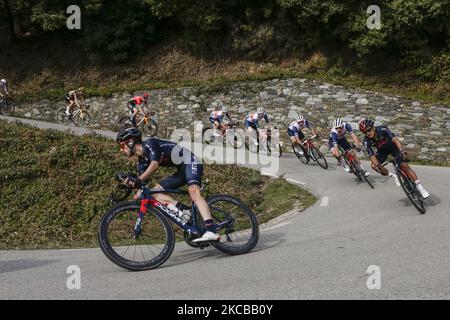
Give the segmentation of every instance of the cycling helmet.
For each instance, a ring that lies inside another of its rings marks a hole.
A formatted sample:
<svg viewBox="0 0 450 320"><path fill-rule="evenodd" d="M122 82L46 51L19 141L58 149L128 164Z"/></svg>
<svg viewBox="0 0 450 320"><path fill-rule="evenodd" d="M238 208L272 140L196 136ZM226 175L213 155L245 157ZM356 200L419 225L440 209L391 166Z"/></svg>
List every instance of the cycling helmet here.
<svg viewBox="0 0 450 320"><path fill-rule="evenodd" d="M341 127L343 124L343 122L341 118L336 118L333 122L333 128Z"/></svg>
<svg viewBox="0 0 450 320"><path fill-rule="evenodd" d="M0 82L4 84L7 84L7 80L5 79L1 79Z"/></svg>
<svg viewBox="0 0 450 320"><path fill-rule="evenodd" d="M303 115L297 115L295 118L295 119L297 122L301 121L305 120L304 119Z"/></svg>
<svg viewBox="0 0 450 320"><path fill-rule="evenodd" d="M368 119L362 119L359 123L359 130L364 133L373 128L374 124L374 122L372 120Z"/></svg>
<svg viewBox="0 0 450 320"><path fill-rule="evenodd" d="M228 111L228 107L226 106L222 106L222 109L221 110L225 113L229 112Z"/></svg>
<svg viewBox="0 0 450 320"><path fill-rule="evenodd" d="M147 100L149 96L149 94L147 93L145 93L141 96L146 100Z"/></svg>
<svg viewBox="0 0 450 320"><path fill-rule="evenodd" d="M121 142L125 142L131 140L133 140L133 142L138 142L138 143L142 141L142 134L137 128L131 127L129 128L125 128L120 131L117 136L116 141L116 142L120 143Z"/></svg>
<svg viewBox="0 0 450 320"><path fill-rule="evenodd" d="M262 107L258 107L257 109L257 113L260 114L264 113L264 108Z"/></svg>

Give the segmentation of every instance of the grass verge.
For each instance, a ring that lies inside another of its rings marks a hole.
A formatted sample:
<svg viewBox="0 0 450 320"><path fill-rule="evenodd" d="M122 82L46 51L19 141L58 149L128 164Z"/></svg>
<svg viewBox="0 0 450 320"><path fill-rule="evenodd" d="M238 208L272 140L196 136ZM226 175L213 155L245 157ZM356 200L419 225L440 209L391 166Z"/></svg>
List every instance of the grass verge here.
<svg viewBox="0 0 450 320"><path fill-rule="evenodd" d="M100 217L112 206L107 197L115 190L116 184L113 177L119 172L134 172L135 163L120 155L116 144L108 139L91 135L87 135L80 137L57 131L37 129L33 127L0 121L0 142L2 149L0 156L0 249L27 249L93 247L97 246L96 233ZM316 199L306 191L281 179L272 179L260 175L257 171L233 165L205 165L204 176L205 185L204 196L223 193L238 197L256 213L261 224L291 209L297 202L304 208L313 203ZM173 170L161 168L149 184L154 183L173 172ZM188 199L179 198L182 202L187 203Z"/></svg>

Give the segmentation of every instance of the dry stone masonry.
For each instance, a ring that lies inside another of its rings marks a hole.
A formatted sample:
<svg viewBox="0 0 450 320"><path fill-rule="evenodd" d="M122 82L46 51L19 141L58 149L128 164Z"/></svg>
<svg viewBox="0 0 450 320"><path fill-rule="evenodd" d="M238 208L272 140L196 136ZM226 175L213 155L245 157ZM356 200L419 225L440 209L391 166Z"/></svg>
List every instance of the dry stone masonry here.
<svg viewBox="0 0 450 320"><path fill-rule="evenodd" d="M248 112L254 112L259 105L265 108L270 118L281 131L283 139L287 144L288 140L285 127L292 121L296 114L303 114L319 129L325 142L332 120L339 115L356 129L358 120L362 117L369 117L375 120L376 124L388 125L406 146L411 156L418 159L439 161L449 164L450 158L449 150L450 146L450 106L429 104L400 97L331 85L303 79L275 79L267 81L234 83L215 90L199 87L187 87L172 89L150 90L150 104L157 113L158 121L163 132L168 133L177 128L185 128L192 132L194 121L201 120L205 125L209 125L208 118L210 112L226 104L234 118L243 119ZM114 94L111 98L93 97L88 99L93 117L92 128L112 128L127 111L126 104L131 94ZM36 103L17 107L18 115L30 118L53 120L57 109L65 105L63 101L56 103L46 100Z"/></svg>

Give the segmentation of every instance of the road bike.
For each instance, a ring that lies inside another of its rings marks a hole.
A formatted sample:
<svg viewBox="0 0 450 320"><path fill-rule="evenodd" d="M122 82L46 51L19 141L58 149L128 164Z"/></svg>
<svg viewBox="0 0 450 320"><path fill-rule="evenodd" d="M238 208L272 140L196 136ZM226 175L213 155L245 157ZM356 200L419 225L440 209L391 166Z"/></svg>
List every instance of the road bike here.
<svg viewBox="0 0 450 320"><path fill-rule="evenodd" d="M352 145L352 149L344 150L343 150L341 146L339 146L340 152L341 150L341 154L340 158L343 159L346 165L349 169L349 171L355 175L359 181L362 181L363 178L373 190L374 186L365 174L365 170L362 169L360 164L357 162L356 158L352 152L352 150L357 149L355 150L359 151L353 143Z"/></svg>
<svg viewBox="0 0 450 320"><path fill-rule="evenodd" d="M192 241L201 236L205 230L201 217L195 203L191 203L190 219L187 221L173 212L163 203L156 200L152 195L158 193L165 193L187 195L186 191L176 189L158 190L151 190L144 184L140 189L138 201L127 201L121 202L104 214L100 221L98 231L98 239L102 252L114 263L123 268L134 271L142 271L156 268L165 262L172 254L175 244L175 231L171 222L182 229L184 241L192 247L203 249L211 245L223 252L232 255L245 254L252 250L258 242L259 236L259 228L256 216L250 209L238 199L227 195L213 195L206 199L214 221L214 228L221 237L218 241L196 243ZM123 201L131 194L131 189L121 183L119 191L122 195L118 200ZM119 174L118 179L122 182L131 175Z"/></svg>
<svg viewBox="0 0 450 320"><path fill-rule="evenodd" d="M227 126L224 135L220 134L215 134L215 131L221 131L218 129L214 129L214 123L212 127L207 127L203 128L202 133L202 139L205 144L215 145L222 142L224 144L228 143L236 149L238 149L242 147L244 143L244 139L243 135L240 130L236 130L240 123L239 121L224 121L223 125Z"/></svg>
<svg viewBox="0 0 450 320"><path fill-rule="evenodd" d="M6 116L9 116L13 114L14 112L14 106L13 104L8 97L0 97L0 113Z"/></svg>
<svg viewBox="0 0 450 320"><path fill-rule="evenodd" d="M395 158L382 164L381 167L383 167L391 163L392 163L395 169L395 172L403 190L408 198L418 211L424 214L426 211L424 204L424 200L414 181L409 177L407 173L397 162L398 159L404 156L399 156ZM405 158L405 162L409 162L409 159ZM406 153L405 156L406 158Z"/></svg>
<svg viewBox="0 0 450 320"><path fill-rule="evenodd" d="M318 135L314 135L302 142L301 146L297 144L292 143L292 148L294 153L301 162L307 165L311 159L316 162L324 169L328 169L328 164L326 159L322 152L314 145L313 141Z"/></svg>
<svg viewBox="0 0 450 320"><path fill-rule="evenodd" d="M90 105L86 104L85 104L75 110L72 114L73 115L68 115L66 112L67 107L59 108L56 114L56 120L58 123L65 124L72 123L75 125L86 126L90 125L91 117L88 111L87 111L90 107Z"/></svg>
<svg viewBox="0 0 450 320"><path fill-rule="evenodd" d="M154 137L158 134L158 126L156 120L155 112L145 112L144 115L140 114L137 114L135 119L136 125L135 127L141 131L143 135ZM125 128L134 126L129 116L123 116L119 121L119 130Z"/></svg>
<svg viewBox="0 0 450 320"><path fill-rule="evenodd" d="M248 150L252 152L259 153L261 149L265 151L272 156L281 157L283 152L282 146L279 142L279 138L274 138L272 134L272 129L267 129L265 130L257 130L253 131L256 133L253 138L249 135L248 130L245 136L245 145ZM275 126L274 129L278 129Z"/></svg>

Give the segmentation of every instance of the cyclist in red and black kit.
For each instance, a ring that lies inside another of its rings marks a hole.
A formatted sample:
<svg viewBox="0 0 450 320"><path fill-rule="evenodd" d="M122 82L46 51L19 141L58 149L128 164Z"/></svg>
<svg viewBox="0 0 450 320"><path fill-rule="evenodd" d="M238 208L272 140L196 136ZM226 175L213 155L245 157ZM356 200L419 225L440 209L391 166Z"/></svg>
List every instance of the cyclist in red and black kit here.
<svg viewBox="0 0 450 320"><path fill-rule="evenodd" d="M385 126L375 126L373 121L368 119L364 119L359 122L359 128L361 132L365 134L364 145L367 150L369 156L370 156L372 168L376 171L385 176L390 176L396 178L396 184L400 186L397 176L385 168L379 166L386 160L389 155L392 155L400 166L415 183L419 191L424 199L428 198L430 195L421 184L416 174L406 161L400 140ZM373 146L377 149L376 154L372 149Z"/></svg>
<svg viewBox="0 0 450 320"><path fill-rule="evenodd" d="M142 115L146 115L145 114L142 108L143 107L147 107L148 105L148 100L149 94L145 93L141 96L136 96L132 98L128 101L127 106L130 111L130 120L133 126L136 127L136 116L138 113Z"/></svg>
<svg viewBox="0 0 450 320"><path fill-rule="evenodd" d="M131 187L138 187L145 181L150 178L155 171L161 166L166 167L172 167L178 169L175 173L159 182L153 189L177 189L187 184L189 195L192 200L196 205L204 221L206 231L200 238L192 240L195 242L210 241L217 241L221 238L214 229L213 221L208 204L201 194L201 181L203 170L203 166L194 154L174 142L153 138L143 141L141 132L137 129L133 127L124 129L119 132L116 140L119 144L122 152L129 157L138 156L138 174L137 178L129 178L124 182ZM189 209L188 207L178 202L166 194L153 194L155 199L169 207L170 205L181 211Z"/></svg>

